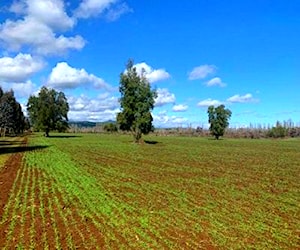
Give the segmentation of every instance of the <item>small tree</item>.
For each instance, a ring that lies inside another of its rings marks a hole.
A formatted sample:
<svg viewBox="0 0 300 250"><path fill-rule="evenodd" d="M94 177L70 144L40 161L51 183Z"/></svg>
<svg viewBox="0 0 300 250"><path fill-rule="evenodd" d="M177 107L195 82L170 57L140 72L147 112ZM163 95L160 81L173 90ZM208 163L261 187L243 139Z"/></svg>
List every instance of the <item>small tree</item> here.
<svg viewBox="0 0 300 250"><path fill-rule="evenodd" d="M127 64L127 68L125 72L120 74L120 85L119 89L121 94L121 97L119 101L121 106L121 112L117 116L117 121L121 130L130 131L133 135L135 142L139 142L143 134L147 134L154 129L152 123L153 119L150 111L154 108L155 99L157 95L155 90L151 90L150 84L146 78L143 72L140 76L134 66L133 68L133 61L129 60Z"/></svg>
<svg viewBox="0 0 300 250"><path fill-rule="evenodd" d="M209 106L208 109L207 114L208 112L208 121L210 125L210 127L209 129L211 134L218 140L220 136L223 136L226 128L229 126L229 120L231 116L232 112L228 109L227 108L226 110L224 105L221 105L215 108L214 106Z"/></svg>
<svg viewBox="0 0 300 250"><path fill-rule="evenodd" d="M63 92L58 92L53 89L47 89L46 87L42 87L42 88L37 96L30 96L27 104L27 108L29 115L30 120L32 124L35 129L44 131L48 138L50 130L57 130L61 132L65 131L68 127L68 119L67 114L69 110L69 106L66 98Z"/></svg>
<svg viewBox="0 0 300 250"><path fill-rule="evenodd" d="M117 125L113 123L108 123L104 125L103 129L107 132L117 132L118 130Z"/></svg>

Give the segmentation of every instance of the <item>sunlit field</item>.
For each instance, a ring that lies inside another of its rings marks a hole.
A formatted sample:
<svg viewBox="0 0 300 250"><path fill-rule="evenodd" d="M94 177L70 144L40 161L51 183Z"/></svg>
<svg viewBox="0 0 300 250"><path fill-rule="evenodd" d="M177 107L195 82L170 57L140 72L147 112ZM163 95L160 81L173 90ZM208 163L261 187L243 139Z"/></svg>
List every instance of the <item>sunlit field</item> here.
<svg viewBox="0 0 300 250"><path fill-rule="evenodd" d="M0 220L0 248L9 249L17 247L21 249L89 249L93 248L104 249L254 249L297 249L300 245L300 139L272 140L262 139L258 140L226 139L217 141L208 138L186 137L165 137L147 136L144 144L133 144L131 136L119 135L77 134L50 134L51 138L46 138L39 134L28 137L28 150L22 150L22 161L16 170L16 175Z"/></svg>

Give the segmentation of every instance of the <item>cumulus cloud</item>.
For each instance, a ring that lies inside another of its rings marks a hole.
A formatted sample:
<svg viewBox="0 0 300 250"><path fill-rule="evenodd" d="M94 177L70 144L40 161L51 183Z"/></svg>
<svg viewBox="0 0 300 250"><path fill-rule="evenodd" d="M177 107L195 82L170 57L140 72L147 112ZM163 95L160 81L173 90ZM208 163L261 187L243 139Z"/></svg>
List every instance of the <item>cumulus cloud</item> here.
<svg viewBox="0 0 300 250"><path fill-rule="evenodd" d="M68 16L65 10L64 3L62 0L26 0L19 2L14 2L10 9L11 11L21 15L21 19L15 20L7 19L4 23L0 24L0 41L5 44L6 48L13 51L17 51L23 48L28 49L43 55L55 54L56 55L66 53L68 50L73 49L80 50L85 44L84 39L80 36L67 37L61 34L57 34L56 31L65 31L71 29L75 23L75 19Z"/></svg>
<svg viewBox="0 0 300 250"><path fill-rule="evenodd" d="M75 19L68 16L65 10L64 3L64 1L58 0L27 0L26 2L28 7L26 8L28 16L34 17L38 22L43 23L55 30L67 30L73 27L75 23Z"/></svg>
<svg viewBox="0 0 300 250"><path fill-rule="evenodd" d="M213 86L217 86L224 87L226 86L226 83L222 82L221 78L217 77L214 78L206 82L205 85L209 87Z"/></svg>
<svg viewBox="0 0 300 250"><path fill-rule="evenodd" d="M12 89L13 90L16 97L19 98L24 98L28 99L30 95L31 95L35 92L36 88L36 85L29 80L25 82L11 83L9 83L5 82L1 83L1 88L2 86L4 90L8 90Z"/></svg>
<svg viewBox="0 0 300 250"><path fill-rule="evenodd" d="M202 66L195 67L189 74L189 80L193 80L202 79L206 78L207 76L215 73L216 71L216 66L212 65L200 65Z"/></svg>
<svg viewBox="0 0 300 250"><path fill-rule="evenodd" d="M143 62L144 63L139 63L134 65L134 66L139 74L140 74L144 73L149 82L152 83L159 81L165 80L169 78L170 78L170 74L164 69L154 69L150 66Z"/></svg>
<svg viewBox="0 0 300 250"><path fill-rule="evenodd" d="M155 100L155 105L156 107L160 107L170 103L174 103L176 99L174 94L169 92L169 90L165 88L161 89L160 87L158 90L157 88L157 98Z"/></svg>
<svg viewBox="0 0 300 250"><path fill-rule="evenodd" d="M13 51L17 51L23 48L27 48L31 49L35 52L43 55L56 54L62 54L67 52L68 50L73 49L79 50L84 47L85 43L84 39L80 36L66 37L62 35L57 36L50 27L32 17L27 16L22 20L12 21L7 19L4 24L0 25L0 39L6 44L9 49Z"/></svg>
<svg viewBox="0 0 300 250"><path fill-rule="evenodd" d="M174 116L169 116L166 111L164 111L157 114L152 114L153 118L153 122L156 127L176 127L184 125L188 123L188 119L184 117Z"/></svg>
<svg viewBox="0 0 300 250"><path fill-rule="evenodd" d="M54 88L65 89L73 89L82 86L92 85L96 88L100 88L108 90L112 87L108 84L102 79L92 74L87 73L85 69L80 69L74 68L70 66L65 62L60 62L53 68L51 73L49 77L48 78L47 85Z"/></svg>
<svg viewBox="0 0 300 250"><path fill-rule="evenodd" d="M122 14L132 11L125 2L118 3L118 0L82 0L78 8L73 13L73 17L68 14L63 0L15 0L8 9L12 13L17 14L18 19L8 19L0 24L0 41L7 50L14 51L18 51L24 49L43 55L59 55L67 53L70 50L81 50L85 45L85 41L80 35L67 36L62 33L71 30L76 24L79 18L88 18L92 16L101 15L109 21L113 21L119 18Z"/></svg>
<svg viewBox="0 0 300 250"><path fill-rule="evenodd" d="M237 94L227 99L228 102L233 103L246 103L257 102L258 100L253 98L252 94L248 93L244 95L241 95Z"/></svg>
<svg viewBox="0 0 300 250"><path fill-rule="evenodd" d="M188 108L188 106L186 105L180 104L178 105L174 105L172 109L174 112L182 112L187 110Z"/></svg>
<svg viewBox="0 0 300 250"><path fill-rule="evenodd" d="M30 54L24 54L20 53L14 57L4 57L0 58L0 80L4 81L5 82L22 82L27 80L33 75L44 67L44 63L41 59L32 57Z"/></svg>
<svg viewBox="0 0 300 250"><path fill-rule="evenodd" d="M214 100L210 98L203 100L198 103L197 106L202 107L217 106L218 106L222 104L222 102L218 100Z"/></svg>
<svg viewBox="0 0 300 250"><path fill-rule="evenodd" d="M120 111L119 106L118 98L110 95L108 92L104 94L100 95L96 98L89 98L88 96L82 95L78 97L70 96L68 98L70 108L69 115L68 114L70 120L82 120L95 121L99 121L116 120L116 114Z"/></svg>

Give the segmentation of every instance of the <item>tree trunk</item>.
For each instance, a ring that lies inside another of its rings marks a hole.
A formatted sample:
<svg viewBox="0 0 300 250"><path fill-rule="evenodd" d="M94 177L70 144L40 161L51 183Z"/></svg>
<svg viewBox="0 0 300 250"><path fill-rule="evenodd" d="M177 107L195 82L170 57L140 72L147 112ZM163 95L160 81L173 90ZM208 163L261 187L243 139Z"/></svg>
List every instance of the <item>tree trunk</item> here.
<svg viewBox="0 0 300 250"><path fill-rule="evenodd" d="M141 129L136 129L136 131L134 133L134 137L135 143L139 143L141 138L142 138L142 134L140 130Z"/></svg>
<svg viewBox="0 0 300 250"><path fill-rule="evenodd" d="M49 130L48 127L45 131L45 137L49 137Z"/></svg>

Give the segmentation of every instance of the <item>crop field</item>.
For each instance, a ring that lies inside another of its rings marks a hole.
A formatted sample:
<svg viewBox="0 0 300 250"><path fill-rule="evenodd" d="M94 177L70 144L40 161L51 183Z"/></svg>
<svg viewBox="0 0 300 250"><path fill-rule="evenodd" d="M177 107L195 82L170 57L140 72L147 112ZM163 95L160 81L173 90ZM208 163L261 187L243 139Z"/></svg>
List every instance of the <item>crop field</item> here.
<svg viewBox="0 0 300 250"><path fill-rule="evenodd" d="M172 137L161 137L151 136L145 137L146 142L138 145L131 142L132 138L124 135L72 134L51 134L51 138L46 138L39 134L23 138L16 139L20 145L9 150L5 140L0 146L0 159L6 159L0 166L0 249L181 249L300 249L300 139L270 140L258 140L226 139L217 141L206 138Z"/></svg>

